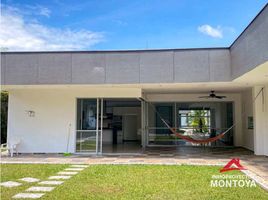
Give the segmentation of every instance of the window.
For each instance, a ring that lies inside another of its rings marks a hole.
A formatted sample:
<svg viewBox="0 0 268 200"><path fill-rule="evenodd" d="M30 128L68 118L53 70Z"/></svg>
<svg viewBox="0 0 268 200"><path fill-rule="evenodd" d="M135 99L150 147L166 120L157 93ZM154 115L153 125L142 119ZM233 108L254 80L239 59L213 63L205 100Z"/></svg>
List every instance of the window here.
<svg viewBox="0 0 268 200"><path fill-rule="evenodd" d="M190 109L188 110L179 110L178 119L178 124L180 129L193 129L194 132L200 132L204 133L209 132L211 124L211 113L209 109Z"/></svg>

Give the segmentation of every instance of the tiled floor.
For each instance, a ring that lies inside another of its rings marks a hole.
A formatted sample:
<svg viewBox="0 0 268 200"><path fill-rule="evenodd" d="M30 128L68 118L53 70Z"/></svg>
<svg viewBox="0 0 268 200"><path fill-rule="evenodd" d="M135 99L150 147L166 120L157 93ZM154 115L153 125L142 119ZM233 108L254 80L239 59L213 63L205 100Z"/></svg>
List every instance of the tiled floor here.
<svg viewBox="0 0 268 200"><path fill-rule="evenodd" d="M81 154L75 154L66 157L61 154L22 154L16 157L10 158L3 154L1 161L3 163L61 163L84 164L170 164L168 165L178 164L211 165L224 165L232 158L240 158L241 163L244 167L263 179L264 183L268 185L268 156L256 156L250 151L243 148L217 148L195 147L166 147L164 148L156 147L154 148L146 148L142 153L133 155L125 155L127 154L115 155L110 154L101 156Z"/></svg>
<svg viewBox="0 0 268 200"><path fill-rule="evenodd" d="M113 144L103 144L103 153L142 153L143 150L141 146L140 142L125 142L121 144L111 145Z"/></svg>

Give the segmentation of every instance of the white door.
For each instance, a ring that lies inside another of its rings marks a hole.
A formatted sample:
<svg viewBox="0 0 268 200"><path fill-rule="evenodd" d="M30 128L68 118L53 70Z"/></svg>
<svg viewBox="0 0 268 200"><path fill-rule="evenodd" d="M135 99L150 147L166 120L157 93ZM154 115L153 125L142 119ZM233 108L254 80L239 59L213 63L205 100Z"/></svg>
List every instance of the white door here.
<svg viewBox="0 0 268 200"><path fill-rule="evenodd" d="M124 115L123 118L123 134L124 138L122 138L126 141L130 141L137 140L137 115Z"/></svg>

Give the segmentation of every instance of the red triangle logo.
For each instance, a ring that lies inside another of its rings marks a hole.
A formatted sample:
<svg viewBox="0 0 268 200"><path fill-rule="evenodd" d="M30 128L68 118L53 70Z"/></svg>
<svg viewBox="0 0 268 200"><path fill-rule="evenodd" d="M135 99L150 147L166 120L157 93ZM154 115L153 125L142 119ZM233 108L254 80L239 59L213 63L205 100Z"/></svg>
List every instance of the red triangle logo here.
<svg viewBox="0 0 268 200"><path fill-rule="evenodd" d="M220 171L221 173L223 172L235 170L246 170L240 163L240 159L238 158L234 158L230 160ZM231 167L234 166L236 167Z"/></svg>

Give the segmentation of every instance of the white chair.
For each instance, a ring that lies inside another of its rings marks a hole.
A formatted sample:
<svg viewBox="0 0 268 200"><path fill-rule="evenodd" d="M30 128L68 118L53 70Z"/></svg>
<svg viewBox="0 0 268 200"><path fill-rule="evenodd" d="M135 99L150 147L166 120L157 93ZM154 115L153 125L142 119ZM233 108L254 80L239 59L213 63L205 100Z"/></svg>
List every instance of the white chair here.
<svg viewBox="0 0 268 200"><path fill-rule="evenodd" d="M18 155L18 145L20 144L20 140L18 139L10 139L7 144L7 149L11 157L13 157L13 156L16 151L16 155Z"/></svg>
<svg viewBox="0 0 268 200"><path fill-rule="evenodd" d="M5 143L1 144L1 148L0 146L1 150L1 153L7 150L7 143Z"/></svg>

